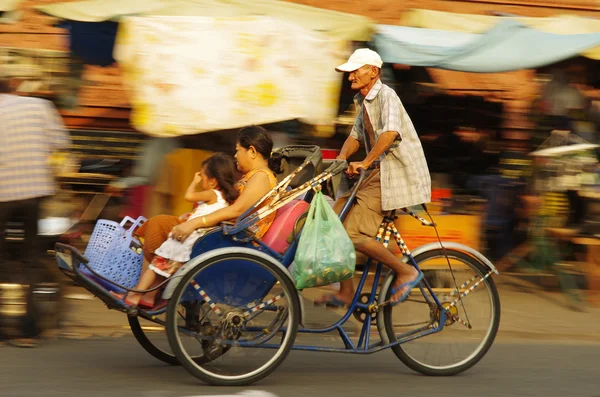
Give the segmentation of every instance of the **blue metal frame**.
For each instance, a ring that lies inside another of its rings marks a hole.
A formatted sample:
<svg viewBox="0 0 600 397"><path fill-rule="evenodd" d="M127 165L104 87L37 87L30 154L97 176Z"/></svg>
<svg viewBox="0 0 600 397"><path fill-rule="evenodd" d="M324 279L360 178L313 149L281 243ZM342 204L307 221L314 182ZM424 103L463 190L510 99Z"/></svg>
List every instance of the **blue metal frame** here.
<svg viewBox="0 0 600 397"><path fill-rule="evenodd" d="M396 342L385 344L381 341L377 343L370 344L370 332L372 324L372 317L367 315L362 327L358 342L354 344L343 326L350 318L356 309L363 309L368 313L369 306L375 303L376 296L382 272L383 264L377 263L373 282L367 303L358 302L370 269L373 264L371 259L368 259L357 287L352 302L343 316L336 322L328 327L317 329L299 329L298 333L311 334L320 334L338 331L341 339L344 343L345 348L302 345L294 345L292 349L297 350L329 352L367 354L373 353L443 330L446 319L446 312L426 279L422 281L419 287L423 296L428 302L432 303L427 296L425 289L429 292L435 304L440 310L440 318L436 327L430 324L398 336ZM384 218L382 224L386 225L395 219L394 213ZM419 270L418 264L410 253L407 256L412 266ZM260 348L279 348L278 344L260 344ZM348 214L342 210L340 216ZM238 342L240 346L244 346L244 342ZM294 241L294 250L298 242ZM284 327L279 332L286 332ZM245 346L254 346L249 343ZM378 237L377 241L382 242ZM288 251L293 248L291 245Z"/></svg>
<svg viewBox="0 0 600 397"><path fill-rule="evenodd" d="M367 315L361 330L358 343L354 344L343 326L350 318L357 307L368 312L369 306L375 303L377 291L382 272L382 263L377 263L374 280L367 303L360 303L359 299L373 261L369 258L366 264L352 301L345 314L334 324L320 329L299 329L298 333L311 334L322 334L337 331L345 346L344 348L298 345L293 345L292 350L300 350L330 352L370 354L443 330L446 318L446 313L437 297L426 279L419 284L419 288L423 296L428 303L434 303L440 310L440 319L437 326L428 325L401 335L396 341L385 345L381 341L370 345L370 331L372 324L372 317ZM287 267L293 262L301 232L292 243L283 255L276 253L261 242L257 240L262 250L266 251ZM354 202L358 188L365 178L366 173L361 170L360 178L355 184L348 199L340 212L339 216L342 221L346 218ZM395 211L383 218L382 225L386 227L395 220ZM411 254L407 255L410 264L419 270L418 265ZM279 348L278 344L260 344L260 348ZM430 301L423 287L430 293L434 302ZM255 346L250 343L238 342L242 346ZM285 333L287 329L283 328L278 331ZM306 197L309 202L312 197ZM376 241L381 242L379 236Z"/></svg>
<svg viewBox="0 0 600 397"><path fill-rule="evenodd" d="M320 334L338 331L339 335L345 346L344 348L303 345L293 345L293 350L300 350L345 353L370 354L443 330L446 317L446 312L426 279L419 284L419 288L424 297L429 304L435 303L440 310L440 318L436 326L432 324L401 334L395 342L386 344L381 341L377 343L370 343L370 332L372 324L372 317L367 315L362 327L358 341L355 345L343 327L355 310L361 309L369 313L369 306L376 303L376 297L380 279L382 274L382 263L377 263L374 280L367 303L360 303L359 299L373 261L368 259L351 304L345 314L335 324L319 329L299 329L299 333L312 334ZM267 253L287 267L293 262L301 232L296 237L283 255L274 251L259 240L255 239L245 230L259 219L248 211L247 217L241 216L234 225L225 224L220 230L214 232L227 236L237 244L249 244L253 242L259 245L257 249ZM111 307L127 312L127 306L110 294L107 290L90 278L82 274L79 266L87 266L87 260L76 248L61 244L57 244L57 251L70 254L72 263L66 264L58 256L59 268L82 284ZM346 217L354 202L358 188L367 174L362 169L359 177L339 215L342 222ZM166 307L156 311L147 311L139 310L138 315L151 321L163 323L154 317L166 311ZM395 218L395 211L383 219L382 226L387 227L392 224ZM410 264L419 270L418 264L409 252L407 256ZM279 344L266 344L262 343L258 346L264 348L278 348ZM237 341L242 346L257 346L249 342ZM312 201L312 194L310 190L305 201ZM287 328L283 327L273 334L286 332ZM428 298L425 289L429 292L434 302ZM382 242L379 235L376 240ZM335 165L339 168L340 164Z"/></svg>

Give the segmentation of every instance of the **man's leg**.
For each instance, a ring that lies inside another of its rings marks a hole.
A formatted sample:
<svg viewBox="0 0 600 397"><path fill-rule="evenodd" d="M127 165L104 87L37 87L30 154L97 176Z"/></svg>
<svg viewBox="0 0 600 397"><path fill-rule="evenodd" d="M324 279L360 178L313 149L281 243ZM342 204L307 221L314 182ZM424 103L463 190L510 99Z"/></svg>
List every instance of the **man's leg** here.
<svg viewBox="0 0 600 397"><path fill-rule="evenodd" d="M380 197L379 178L378 171L373 171L363 183L356 196L355 202L344 221L344 226L354 244L357 249L365 237L363 233L375 235L383 218L376 213L372 214L368 207L366 202L369 195L375 195L375 201ZM353 277L340 283L340 289L337 294L329 295L325 295L315 301L316 304L328 303L336 306L341 303L346 304L350 304L354 296L355 292ZM338 215L347 201L350 193L348 193L337 200L334 206L334 210ZM370 216L365 216L365 212L367 212ZM370 224L369 227L365 223Z"/></svg>
<svg viewBox="0 0 600 397"><path fill-rule="evenodd" d="M23 206L25 213L24 223L25 239L21 249L22 258L26 263L31 272L39 272L41 268L40 259L40 248L38 234L38 226L40 211L40 205L41 199L37 198L24 201ZM35 274L36 278L40 276L39 274Z"/></svg>
<svg viewBox="0 0 600 397"><path fill-rule="evenodd" d="M396 253L399 249L394 239L390 239L388 247L386 248L374 239L369 239L365 238L362 244L355 246L356 250L367 257L373 258L375 263L380 262L393 269L395 265L400 267L400 272L396 271L397 274L407 273L412 276L408 280L403 277L399 277L395 285L399 285L404 282L412 280L416 274L416 269L400 260ZM340 289L336 297L347 304L351 302L355 292L353 279L349 279L340 283ZM406 290L403 289L398 297Z"/></svg>
<svg viewBox="0 0 600 397"><path fill-rule="evenodd" d="M353 280L353 278L345 280L340 283L340 290L335 294L329 295L324 295L313 302L316 304L323 304L330 303L334 305L337 303L350 304L353 298L355 291ZM334 209L335 213L339 215L344 205L347 201L348 197L347 195L341 197L336 201L334 205ZM351 210L346 219L350 218L352 212L352 208ZM344 222L344 226L346 227L346 222Z"/></svg>
<svg viewBox="0 0 600 397"><path fill-rule="evenodd" d="M7 246L5 238L6 226L8 219L12 211L13 202L0 202L0 270L1 274L5 276L9 274L10 269L8 266L9 254L8 256Z"/></svg>
<svg viewBox="0 0 600 397"><path fill-rule="evenodd" d="M11 202L0 202L0 277L2 278L1 282L7 282L10 274L11 269L9 263L9 258L5 241L5 235L6 223L8 218L11 211ZM0 324L3 324L7 321L2 317L2 313L0 311ZM0 345L3 344L4 337L0 331Z"/></svg>
<svg viewBox="0 0 600 397"><path fill-rule="evenodd" d="M357 251L373 259L375 263L381 262L391 268L397 275L393 288L397 289L401 284L412 281L418 276L418 271L411 266L404 263L379 242L373 238L376 234L383 220L383 216L381 208L381 187L379 170L375 170L369 176L358 191L355 203L345 221L344 226ZM347 304L351 303L355 292L353 280L349 279L341 283L339 292L331 296L323 296L314 303L341 302ZM345 197L337 201L334 208L338 214L345 202ZM406 287L395 292L391 299L396 300L410 287Z"/></svg>
<svg viewBox="0 0 600 397"><path fill-rule="evenodd" d="M396 289L395 294L389 298L393 301L397 301L406 291L410 287L406 286L401 289L398 289L401 285L415 280L418 276L418 271L412 266L405 263L391 252L379 242L373 239L367 239L360 246L356 247L358 251L371 258L376 263L380 262L386 265L396 273L396 278L392 289Z"/></svg>
<svg viewBox="0 0 600 397"><path fill-rule="evenodd" d="M22 207L25 213L24 223L25 239L20 252L21 259L25 262L25 280L29 284L29 288L26 317L23 320L22 339L13 342L23 347L30 347L36 345L36 341L41 331L39 328L39 314L33 301L33 291L42 276L42 269L40 258L38 232L38 223L40 211L40 199L23 200Z"/></svg>

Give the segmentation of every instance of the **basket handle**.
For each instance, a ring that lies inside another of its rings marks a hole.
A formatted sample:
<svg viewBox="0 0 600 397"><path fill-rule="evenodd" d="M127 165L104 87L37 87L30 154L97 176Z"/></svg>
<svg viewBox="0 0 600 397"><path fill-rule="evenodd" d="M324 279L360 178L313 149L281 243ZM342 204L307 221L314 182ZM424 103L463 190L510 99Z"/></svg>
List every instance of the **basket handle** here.
<svg viewBox="0 0 600 397"><path fill-rule="evenodd" d="M141 216L139 216L135 221L133 225L130 227L129 231L133 233L133 231L143 225L147 220L145 217Z"/></svg>
<svg viewBox="0 0 600 397"><path fill-rule="evenodd" d="M132 227L131 225L129 229L127 229L128 231L131 230L136 223L136 220L126 215L120 223L120 226L124 228L125 230L125 224L126 226L129 222L132 223Z"/></svg>
<svg viewBox="0 0 600 397"><path fill-rule="evenodd" d="M132 241L136 243L137 247L141 247L143 245L142 244L138 237L134 235L135 230L136 230L147 221L146 217L140 216L135 221L131 227L126 231L127 235L129 235L132 240Z"/></svg>

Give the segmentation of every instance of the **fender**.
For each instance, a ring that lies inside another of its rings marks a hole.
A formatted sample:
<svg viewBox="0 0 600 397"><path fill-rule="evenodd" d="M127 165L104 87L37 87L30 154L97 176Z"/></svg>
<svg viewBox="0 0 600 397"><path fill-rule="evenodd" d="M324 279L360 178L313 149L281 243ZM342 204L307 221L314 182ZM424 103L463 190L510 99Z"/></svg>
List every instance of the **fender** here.
<svg viewBox="0 0 600 397"><path fill-rule="evenodd" d="M225 247L212 250L204 253L192 259L186 263L171 277L164 290L162 296L162 298L166 300L170 299L175 289L184 276L200 263L220 255L229 254L237 254L242 253L251 255L266 260L281 270L294 286L296 285L295 281L289 270L278 261L266 253L251 248L239 247ZM301 291L296 290L300 305L300 326L303 326L304 322L304 316L305 312L304 307L304 303L302 298Z"/></svg>
<svg viewBox="0 0 600 397"><path fill-rule="evenodd" d="M483 254L476 250L463 244L452 242L442 242L443 247L449 249L454 249L468 254L476 259L488 268L497 275L499 274L497 268L492 264L490 260L486 258ZM441 249L440 242L433 242L418 247L413 251L411 253L413 257L415 257L427 251ZM402 260L406 263L408 261L408 257L404 256Z"/></svg>

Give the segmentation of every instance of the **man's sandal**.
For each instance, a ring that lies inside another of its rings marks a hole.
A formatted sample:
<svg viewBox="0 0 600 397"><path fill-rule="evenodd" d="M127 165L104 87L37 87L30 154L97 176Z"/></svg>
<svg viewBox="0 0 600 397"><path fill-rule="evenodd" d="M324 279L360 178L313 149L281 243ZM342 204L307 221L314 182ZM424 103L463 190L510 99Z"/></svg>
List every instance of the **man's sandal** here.
<svg viewBox="0 0 600 397"><path fill-rule="evenodd" d="M424 275L420 270L419 273L415 280L408 282L403 283L399 286L395 288L394 288L390 291L390 295L392 296L397 292L402 289L406 287L408 287L407 289L397 301L392 303L396 304L406 300L412 289L418 285L422 280Z"/></svg>

